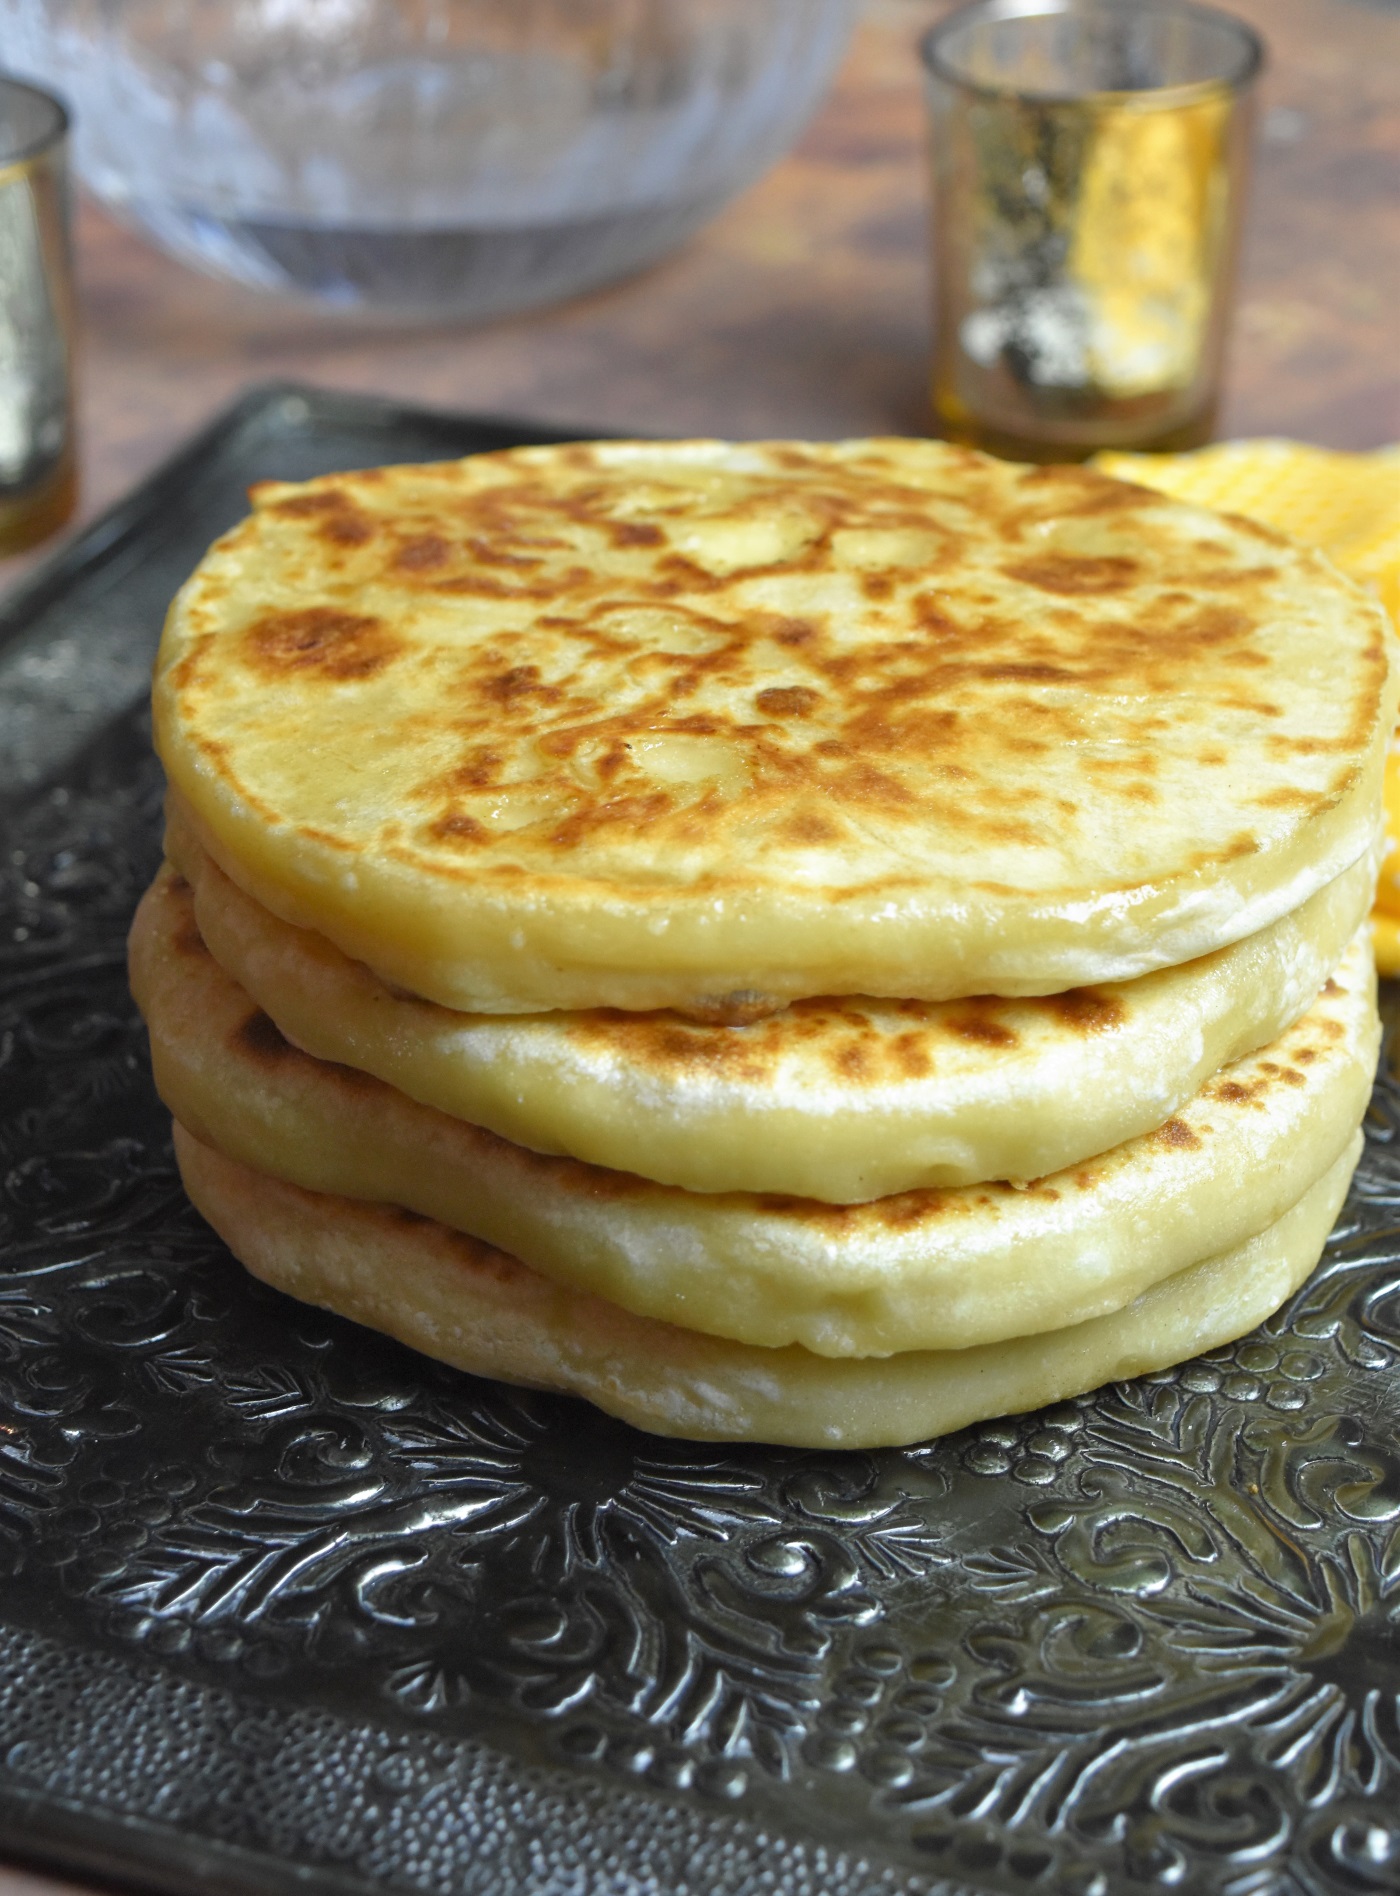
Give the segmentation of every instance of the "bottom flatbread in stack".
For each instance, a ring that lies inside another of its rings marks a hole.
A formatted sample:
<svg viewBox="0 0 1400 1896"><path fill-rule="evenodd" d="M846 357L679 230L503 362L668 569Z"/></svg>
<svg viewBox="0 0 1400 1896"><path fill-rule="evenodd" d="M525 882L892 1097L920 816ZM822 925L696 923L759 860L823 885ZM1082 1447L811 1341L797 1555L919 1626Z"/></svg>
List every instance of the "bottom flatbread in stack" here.
<svg viewBox="0 0 1400 1896"><path fill-rule="evenodd" d="M654 1434L848 1448L914 1442L996 1415L1022 1411L1175 1363L1248 1332L1279 1307L1312 1270L1343 1200L1361 1148L1361 1135L1285 1215L1247 1242L1167 1278L1119 1311L1060 1330L961 1350L908 1351L885 1358L824 1358L797 1346L765 1351L639 1317L588 1293L561 1286L478 1240L397 1208L309 1192L231 1161L177 1126L176 1149L189 1197L250 1271L277 1288L387 1333L436 1358L473 1373L585 1397L606 1411Z"/></svg>
<svg viewBox="0 0 1400 1896"><path fill-rule="evenodd" d="M1246 1332L1280 1305L1314 1265L1356 1165L1378 1034L1370 953L1358 935L1311 1008L1266 1046L1224 1068L1161 1127L1035 1182L916 1190L852 1206L750 1193L700 1193L526 1149L414 1099L369 1074L301 1052L206 950L188 883L167 868L144 900L132 936L132 983L149 1021L158 1084L180 1123L176 1150L191 1197L242 1260L267 1282L379 1328L466 1370L582 1395L629 1421L662 1434L858 1447L910 1441L1167 1365Z"/></svg>

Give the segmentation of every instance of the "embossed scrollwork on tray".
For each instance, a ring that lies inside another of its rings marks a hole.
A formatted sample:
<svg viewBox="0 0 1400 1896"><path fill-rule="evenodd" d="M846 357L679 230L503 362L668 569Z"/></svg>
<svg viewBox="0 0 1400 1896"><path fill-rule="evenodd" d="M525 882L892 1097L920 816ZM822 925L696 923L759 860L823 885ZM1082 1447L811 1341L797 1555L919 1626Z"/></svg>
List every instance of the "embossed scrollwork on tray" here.
<svg viewBox="0 0 1400 1896"><path fill-rule="evenodd" d="M1400 1106L1386 1057L1359 1181L1321 1267L1288 1309L1252 1337L1175 1371L908 1451L858 1455L706 1448L647 1439L574 1404L473 1382L266 1290L240 1273L181 1197L121 965L125 921L157 854L159 783L137 722L91 782L40 798L19 823L0 876L0 1564L11 1609L183 1671L314 1705L328 1696L435 1734L472 1730L600 1778L631 1777L711 1803L754 1801L945 1873L1007 1890L1111 1886L1244 1892L1394 1889L1400 1881Z"/></svg>

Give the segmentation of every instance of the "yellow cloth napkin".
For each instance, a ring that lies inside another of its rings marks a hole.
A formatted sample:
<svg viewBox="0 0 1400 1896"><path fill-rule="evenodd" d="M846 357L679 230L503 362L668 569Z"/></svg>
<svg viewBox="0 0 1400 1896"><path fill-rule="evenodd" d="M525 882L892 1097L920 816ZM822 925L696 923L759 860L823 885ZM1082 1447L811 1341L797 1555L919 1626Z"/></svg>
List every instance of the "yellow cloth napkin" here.
<svg viewBox="0 0 1400 1896"><path fill-rule="evenodd" d="M1320 548L1343 570L1375 591L1400 628L1400 446L1366 454L1334 452L1288 441L1267 439L1226 443L1182 455L1099 454L1095 464L1108 473L1202 505L1243 514ZM1372 918L1377 963L1383 975L1400 975L1400 742L1394 742L1387 763L1384 792L1387 848Z"/></svg>

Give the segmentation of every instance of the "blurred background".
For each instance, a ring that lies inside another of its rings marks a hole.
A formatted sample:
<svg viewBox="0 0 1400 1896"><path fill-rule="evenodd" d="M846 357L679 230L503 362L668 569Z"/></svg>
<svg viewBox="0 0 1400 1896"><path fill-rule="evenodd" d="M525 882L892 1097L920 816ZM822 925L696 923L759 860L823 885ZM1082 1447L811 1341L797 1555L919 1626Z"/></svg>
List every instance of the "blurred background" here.
<svg viewBox="0 0 1400 1896"><path fill-rule="evenodd" d="M621 233L636 274L553 305L471 323L342 318L194 272L83 196L75 218L80 330L78 395L82 488L76 523L91 517L249 382L286 377L439 405L622 433L827 436L928 430L929 302L924 108L917 39L949 9L933 0L852 0L853 31L843 56L845 0L809 0L786 16L803 27L778 60L783 85L752 88L743 161L727 146L665 230ZM1391 0L1238 0L1233 9L1265 35L1270 55L1260 92L1256 158L1219 434L1286 434L1331 446L1365 448L1400 438L1400 361L1394 314L1400 303L1400 8ZM107 123L94 126L89 163L115 163L137 102L117 100ZM25 71L20 0L0 0L0 62ZM239 262L244 276L286 265L254 242ZM835 78L794 148L764 171L822 92L836 60ZM194 256L209 234L169 227L164 239ZM280 0L285 7L343 8L354 0ZM0 568L8 580L34 560L32 553ZM546 126L564 107L536 100ZM751 33L767 10L748 6Z"/></svg>

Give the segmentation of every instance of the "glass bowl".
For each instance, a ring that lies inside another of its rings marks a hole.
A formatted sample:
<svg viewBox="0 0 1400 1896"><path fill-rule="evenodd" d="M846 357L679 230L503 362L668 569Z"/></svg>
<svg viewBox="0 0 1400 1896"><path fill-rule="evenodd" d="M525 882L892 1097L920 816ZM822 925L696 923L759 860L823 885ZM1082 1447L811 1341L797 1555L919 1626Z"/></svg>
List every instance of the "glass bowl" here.
<svg viewBox="0 0 1400 1896"><path fill-rule="evenodd" d="M483 318L568 295L637 269L682 241L789 146L824 91L849 35L852 0L0 0L0 42L7 67L61 91L73 109L78 172L101 201L177 257L206 272L333 306L413 316Z"/></svg>

